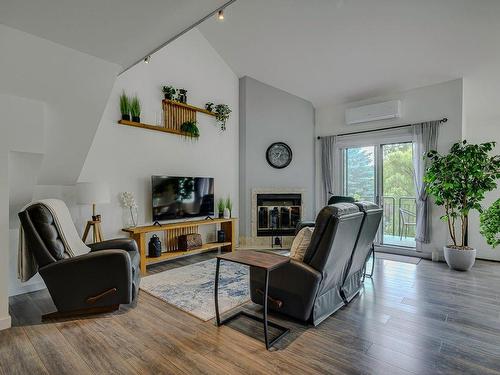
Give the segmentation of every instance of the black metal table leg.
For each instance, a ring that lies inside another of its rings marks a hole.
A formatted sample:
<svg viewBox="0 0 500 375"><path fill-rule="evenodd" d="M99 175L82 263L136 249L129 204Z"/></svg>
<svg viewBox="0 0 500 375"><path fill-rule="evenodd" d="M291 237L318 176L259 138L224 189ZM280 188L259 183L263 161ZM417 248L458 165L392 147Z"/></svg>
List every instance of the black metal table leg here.
<svg viewBox="0 0 500 375"><path fill-rule="evenodd" d="M269 276L269 272L270 271L266 270L265 279L264 293L263 310L264 308L263 315L264 333L265 339L266 349L269 349L268 327L268 290Z"/></svg>
<svg viewBox="0 0 500 375"><path fill-rule="evenodd" d="M221 325L220 318L219 310L218 297L218 293L219 275L220 263L220 259L217 259L216 268L215 280L214 295L215 304L216 320L216 325L219 326Z"/></svg>

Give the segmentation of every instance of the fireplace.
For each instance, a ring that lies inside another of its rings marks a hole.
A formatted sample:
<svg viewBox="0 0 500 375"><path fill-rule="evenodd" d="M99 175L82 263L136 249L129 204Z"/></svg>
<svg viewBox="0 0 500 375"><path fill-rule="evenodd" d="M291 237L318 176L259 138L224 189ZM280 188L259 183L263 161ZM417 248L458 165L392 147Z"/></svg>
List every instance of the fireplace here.
<svg viewBox="0 0 500 375"><path fill-rule="evenodd" d="M292 193L263 193L256 196L257 230L257 237L280 236L293 236L297 225L302 216L302 194Z"/></svg>

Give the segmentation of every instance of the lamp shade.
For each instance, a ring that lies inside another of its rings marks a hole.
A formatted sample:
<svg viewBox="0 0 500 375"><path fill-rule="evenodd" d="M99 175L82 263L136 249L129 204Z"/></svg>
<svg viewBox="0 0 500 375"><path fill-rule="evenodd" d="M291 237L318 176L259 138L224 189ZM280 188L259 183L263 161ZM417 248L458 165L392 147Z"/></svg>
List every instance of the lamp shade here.
<svg viewBox="0 0 500 375"><path fill-rule="evenodd" d="M110 190L108 184L104 182L82 182L76 184L77 204L97 204L110 203Z"/></svg>

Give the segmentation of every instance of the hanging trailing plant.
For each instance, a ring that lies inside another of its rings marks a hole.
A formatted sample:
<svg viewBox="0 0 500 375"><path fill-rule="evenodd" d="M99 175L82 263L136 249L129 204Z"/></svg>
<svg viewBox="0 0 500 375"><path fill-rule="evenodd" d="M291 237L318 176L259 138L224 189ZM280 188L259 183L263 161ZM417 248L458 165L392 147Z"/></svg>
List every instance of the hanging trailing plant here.
<svg viewBox="0 0 500 375"><path fill-rule="evenodd" d="M200 134L199 129L197 125L197 121L187 121L180 125L180 130L185 133L186 137L193 138L198 138Z"/></svg>
<svg viewBox="0 0 500 375"><path fill-rule="evenodd" d="M488 244L494 248L500 244L500 199L497 199L488 209L481 213L480 218L480 232L485 238Z"/></svg>
<svg viewBox="0 0 500 375"><path fill-rule="evenodd" d="M230 113L232 112L229 106L225 104L218 104L215 108L215 112L218 125L219 125L221 130L224 131L226 130L226 123L229 118Z"/></svg>

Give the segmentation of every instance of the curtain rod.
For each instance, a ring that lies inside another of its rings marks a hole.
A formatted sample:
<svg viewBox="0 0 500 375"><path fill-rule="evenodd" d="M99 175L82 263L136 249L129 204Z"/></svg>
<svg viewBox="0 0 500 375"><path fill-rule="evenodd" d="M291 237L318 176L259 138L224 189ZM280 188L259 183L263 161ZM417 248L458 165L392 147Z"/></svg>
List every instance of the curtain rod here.
<svg viewBox="0 0 500 375"><path fill-rule="evenodd" d="M394 126L390 127L374 129L372 130L368 130L353 132L337 134L337 136L343 136L360 134L378 131L390 130L400 128L408 127L413 125L415 124L406 124L404 125ZM445 123L449 120L446 118L444 118L438 121L441 123ZM322 138L323 137L318 136L317 138L318 140Z"/></svg>

